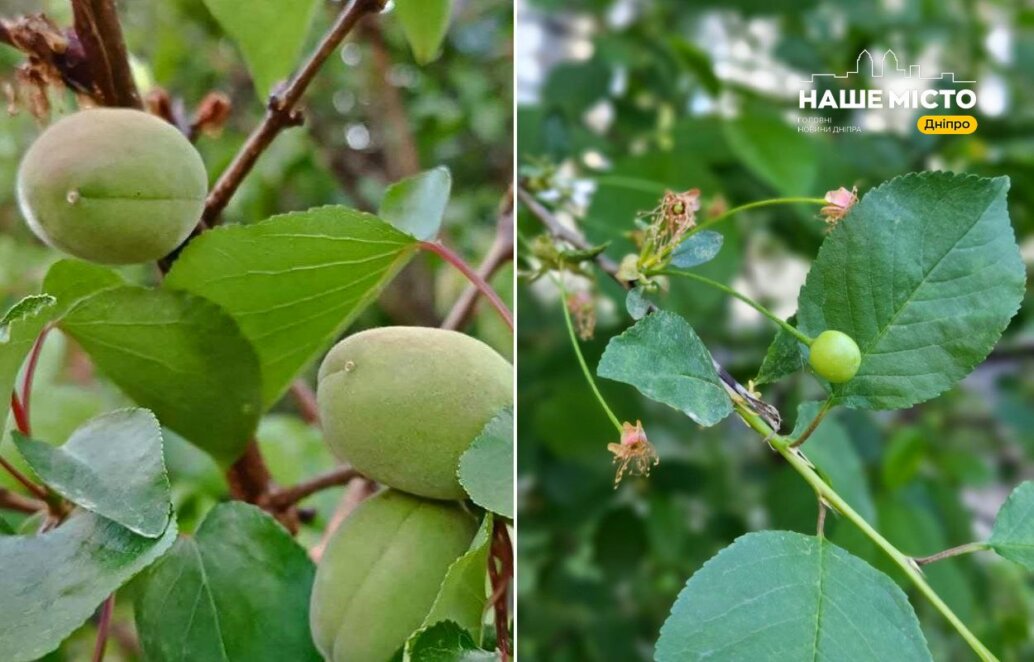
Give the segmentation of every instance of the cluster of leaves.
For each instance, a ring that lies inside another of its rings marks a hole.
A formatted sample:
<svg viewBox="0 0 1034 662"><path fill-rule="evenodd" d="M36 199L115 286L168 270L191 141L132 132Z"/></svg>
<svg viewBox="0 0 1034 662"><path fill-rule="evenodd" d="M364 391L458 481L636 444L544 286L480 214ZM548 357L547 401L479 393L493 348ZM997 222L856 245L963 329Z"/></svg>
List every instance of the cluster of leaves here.
<svg viewBox="0 0 1034 662"><path fill-rule="evenodd" d="M519 107L519 151L525 157L549 158L580 187L592 184L592 196L571 206L591 244L609 242L606 255L615 263L636 248L627 237L637 213L654 208L665 190L702 189L702 217L718 199L720 210L778 195L801 196L857 184L862 192L907 171L947 162L956 170L1011 177L1008 211L1021 246L1031 230L1029 164L1013 157L1023 140L1015 115L986 120L995 129L962 139L912 139L879 132L837 136L800 134L779 115L796 101L722 80L708 55L689 38L710 25L756 46L745 26L756 16L776 28L772 59L804 71L841 71L862 47L887 43L919 53L930 40L944 37L980 43L989 26L965 14L908 2L896 14L864 3L723 3L723 12L708 3L655 2L617 29L607 29L613 3L603 1L563 7L535 2L556 37L568 25L593 25L591 58L553 67L535 103ZM641 419L662 460L649 478L612 490L613 472L605 446L615 435L581 376L555 302L539 288L522 288L519 389L520 540L522 653L533 658L605 660L653 659L657 638L685 581L743 548L799 544L797 538L746 538L701 571L705 561L750 530L777 529L806 533L814 547L817 507L813 489L733 416L710 428L698 428L677 411L651 402L679 390L679 380L655 379L648 399L606 378L597 385L622 420ZM1016 282L1018 260L1010 256L1007 303L946 284L926 283L908 322L945 314L992 309L999 324L974 323L971 335L953 333L944 321L888 333L876 343L872 331L892 304L873 312L862 281L820 281L816 265L792 323L812 335L833 324L900 354L864 359L860 380L837 388L843 406L826 417L803 450L854 509L905 554L920 556L991 536L997 507L1033 467L1025 403L1029 401L1029 306L1020 307L989 362L958 382L989 351L1024 290ZM692 333L739 382L765 381L764 398L788 415L804 402L824 401L828 394L805 370L798 342L783 332L772 346L772 327L723 294L692 281L672 278L667 293L646 295L666 311L653 324L676 324L687 344ZM746 212L720 226L723 241L715 255L705 251L692 272L749 290L786 317L798 306L794 275L815 257L827 231L813 209L787 205ZM928 583L1001 659L1023 660L1032 653L1030 621L1034 600L1025 568L984 553L923 566ZM968 647L895 566L852 523L830 515L825 538L893 579L910 597L933 659L973 659ZM598 278L596 339L581 344L590 365L597 366L609 341L649 309L604 276ZM708 419L728 413L728 399L713 381L674 405ZM1014 66L996 69L1019 100L1030 74ZM978 71L989 56L977 48L956 55L955 70ZM995 184L984 181L972 203L1006 205ZM855 298L831 313L821 302L834 286ZM614 120L603 126L586 122L587 110L609 105ZM705 109L718 95L739 109L732 118ZM537 219L525 212L518 227L529 236L542 232ZM832 245L824 267L830 279L852 273L835 264ZM906 381L892 373L932 370L939 374ZM913 215L939 227L943 215L925 216L935 201ZM679 372L707 364L686 357L682 344ZM885 237L871 239L906 249L908 236ZM867 313L851 323L848 305L865 303ZM1030 44L1029 28L1016 27L1016 44ZM835 40L822 38L838 24L847 31ZM659 372L646 367L634 371L641 381ZM989 241L1012 245L1012 231ZM671 360L672 353L655 347L650 355ZM875 415L868 409L914 406ZM624 369L612 354L606 370ZM585 33L571 30L570 41L586 39ZM957 275L976 265L959 262Z"/></svg>
<svg viewBox="0 0 1034 662"><path fill-rule="evenodd" d="M122 595L115 620L134 621L140 641L108 652L120 659L319 659L309 634L309 599L315 568L304 547L318 542L340 494L326 490L311 499L317 513L294 540L272 517L255 506L229 501L225 471L255 438L279 484L294 483L335 466L318 433L282 397L293 379L309 374L322 353L352 324L437 323L466 283L418 257L418 242L447 232L471 254L483 253L494 237L496 205L509 179L508 170L472 166L464 153L474 148L490 162L509 163L507 39L510 11L503 2L464 11L446 38L451 2L395 3L399 20L381 20L330 62L309 98L307 130L289 131L271 147L225 214L240 223L211 230L193 240L158 287L149 268L113 270L59 257L30 240L13 200L17 159L37 129L26 115L3 124L0 190L0 298L10 309L0 324L0 392L10 393L37 336L51 327L37 367L29 438L11 431L5 414L1 451L22 471L67 502L60 525L15 513L0 520L1 595L18 614L0 629L2 659L81 659L92 646L93 623L83 624L111 593ZM340 7L326 14L315 0L265 13L244 2L179 0L127 8L124 27L143 93L159 81L191 103L218 86L228 92L236 111L219 138L202 138L198 145L212 173L220 171L261 116L265 97L293 70ZM462 477L475 502L512 519L509 424L494 420L465 456ZM486 594L481 596L477 623L441 624L415 636L406 659L429 659L419 650L478 650ZM484 589L488 544L483 539L449 571L439 599L469 601ZM509 334L484 305L471 330L509 355ZM422 161L455 165L465 189L452 197L447 166L400 180ZM401 124L412 159L400 164L389 137L404 137L391 118ZM369 141L349 141L340 126L364 127ZM421 286L388 286L406 268ZM54 109L72 108L72 97L54 92ZM54 20L67 19L67 3L52 3ZM4 472L0 488L20 491L24 488ZM15 65L19 57L3 48L0 65ZM410 61L424 63L441 55L439 65L418 70ZM433 109L451 106L451 121Z"/></svg>

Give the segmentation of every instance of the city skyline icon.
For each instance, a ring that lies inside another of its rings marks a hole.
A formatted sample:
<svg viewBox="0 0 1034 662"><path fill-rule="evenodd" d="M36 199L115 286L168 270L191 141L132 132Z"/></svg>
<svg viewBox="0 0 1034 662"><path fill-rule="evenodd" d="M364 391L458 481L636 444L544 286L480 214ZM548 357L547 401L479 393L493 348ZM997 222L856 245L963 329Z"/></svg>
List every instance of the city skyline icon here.
<svg viewBox="0 0 1034 662"><path fill-rule="evenodd" d="M846 79L856 75L863 75L867 73L870 78L883 78L887 72L893 72L904 78L928 81L946 80L953 84L975 84L975 80L957 80L955 72L943 72L935 76L922 76L921 65L913 64L904 69L899 63L899 59L892 49L887 49L878 60L870 53L868 49L863 49L857 56L855 69L842 74L826 73L817 73L811 74L810 79L803 79L799 82L814 84L819 78ZM867 67L868 71L863 70Z"/></svg>

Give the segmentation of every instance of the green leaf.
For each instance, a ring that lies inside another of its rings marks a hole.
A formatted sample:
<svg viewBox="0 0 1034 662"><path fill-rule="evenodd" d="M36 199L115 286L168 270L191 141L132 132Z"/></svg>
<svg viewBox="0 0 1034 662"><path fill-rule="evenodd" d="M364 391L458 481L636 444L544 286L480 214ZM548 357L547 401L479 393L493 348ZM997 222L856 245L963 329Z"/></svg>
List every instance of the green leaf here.
<svg viewBox="0 0 1034 662"><path fill-rule="evenodd" d="M100 291L126 285L126 281L116 272L108 268L77 260L66 259L55 262L45 276L42 291L57 298L54 317L60 317L82 300Z"/></svg>
<svg viewBox="0 0 1034 662"><path fill-rule="evenodd" d="M448 570L433 604L423 623L423 627L432 625L440 620L448 618L455 620L460 626L480 641L482 635L483 615L489 597L486 587L486 579L494 519L491 513L487 513L468 551L451 564Z"/></svg>
<svg viewBox="0 0 1034 662"><path fill-rule="evenodd" d="M703 230L692 235L676 247L671 258L671 265L680 268L689 268L701 265L713 259L721 249L724 239L720 233L708 230Z"/></svg>
<svg viewBox="0 0 1034 662"><path fill-rule="evenodd" d="M319 356L376 296L413 255L416 241L374 216L342 207L328 206L274 217L253 225L221 226L198 237L188 245L167 276L164 286L191 292L217 303L237 321L241 330L259 355L262 373L263 401L268 408L282 395L296 374Z"/></svg>
<svg viewBox="0 0 1034 662"><path fill-rule="evenodd" d="M1025 567L1028 571L1034 571L1034 506L1034 481L1027 481L1016 487L997 514L990 538L988 542L998 554Z"/></svg>
<svg viewBox="0 0 1034 662"><path fill-rule="evenodd" d="M152 410L163 424L187 438L225 464L237 459L257 425L261 403L261 380L256 354L231 318L218 307L201 298L183 292L121 287L99 292L76 305L60 323L60 327L79 342L100 370L140 405Z"/></svg>
<svg viewBox="0 0 1034 662"><path fill-rule="evenodd" d="M0 536L15 535L15 531L7 521L2 517L0 517Z"/></svg>
<svg viewBox="0 0 1034 662"><path fill-rule="evenodd" d="M435 168L401 180L389 186L385 192L377 215L399 230L414 237L419 240L426 241L434 239L438 234L449 198L451 189L451 175L449 169L443 166Z"/></svg>
<svg viewBox="0 0 1034 662"><path fill-rule="evenodd" d="M830 485L869 523L876 523L876 510L861 460L851 441L846 429L829 414L819 425L800 449L817 468ZM797 419L791 437L796 438L808 427L823 406L824 402L803 402L798 407Z"/></svg>
<svg viewBox="0 0 1034 662"><path fill-rule="evenodd" d="M416 61L421 65L429 63L438 57L440 48L448 29L452 7L452 0L395 0L395 8L404 33L409 43Z"/></svg>
<svg viewBox="0 0 1034 662"><path fill-rule="evenodd" d="M858 343L862 356L860 370L852 380L832 390L837 401L851 407L878 409L905 408L934 397L958 382L988 355L1021 302L1025 287L1025 272L1006 209L1007 178L990 179L939 172L906 175L895 179L868 193L824 241L800 296L798 317L802 331L813 338L826 329L842 330Z"/></svg>
<svg viewBox="0 0 1034 662"><path fill-rule="evenodd" d="M163 458L163 442L159 423L152 413L143 409L125 409L97 417L77 429L63 446L57 447L13 433L13 439L20 453L41 480L73 503L116 522L140 535L151 538L158 538L167 528L171 511L171 492Z"/></svg>
<svg viewBox="0 0 1034 662"><path fill-rule="evenodd" d="M782 195L789 196L801 195L811 189L817 173L817 157L813 144L804 134L800 134L781 117L767 112L745 113L738 118L722 125L725 136L738 161L760 179Z"/></svg>
<svg viewBox="0 0 1034 662"><path fill-rule="evenodd" d="M6 312L0 320L0 390L3 413L0 417L0 438L6 429L6 423L8 416L10 395L13 389L23 362L44 326L53 319L56 302L53 297L45 295L35 295L23 299Z"/></svg>
<svg viewBox="0 0 1034 662"><path fill-rule="evenodd" d="M514 495L513 472L514 462L513 407L505 407L488 422L461 457L458 472L460 483L474 502L484 508L510 519L514 517Z"/></svg>
<svg viewBox="0 0 1034 662"><path fill-rule="evenodd" d="M203 0L206 6L226 33L234 40L241 52L252 76L258 98L263 102L279 82L285 80L296 67L316 9L319 4L316 0L264 0L257 2L250 0Z"/></svg>
<svg viewBox="0 0 1034 662"><path fill-rule="evenodd" d="M807 348L795 337L784 329L780 327L767 351L755 380L756 385L776 382L784 377L799 371L807 364ZM786 320L790 324L796 327L796 314Z"/></svg>
<svg viewBox="0 0 1034 662"><path fill-rule="evenodd" d="M495 653L479 649L470 634L455 622L446 620L419 631L407 641L402 659L405 662L489 662L499 659Z"/></svg>
<svg viewBox="0 0 1034 662"><path fill-rule="evenodd" d="M270 662L320 660L309 633L309 598L316 569L307 554L271 516L253 506L239 502L220 504L210 511L194 536L180 539L170 552L141 578L135 602L136 621L145 658L157 662L208 660Z"/></svg>
<svg viewBox="0 0 1034 662"><path fill-rule="evenodd" d="M659 662L683 662L708 659L766 661L798 660L870 662L932 660L914 612L902 590L888 577L826 540L791 532L767 531L747 534L709 560L686 584L661 630L654 658Z"/></svg>
<svg viewBox="0 0 1034 662"><path fill-rule="evenodd" d="M674 313L660 311L644 318L620 335L611 339L600 361L597 372L602 377L630 384L648 398L661 402L681 411L699 424L706 427L718 423L732 412L732 405L713 366L710 354L688 322Z"/></svg>
<svg viewBox="0 0 1034 662"><path fill-rule="evenodd" d="M4 618L0 619L0 659L11 662L36 659L57 648L61 641L81 625L109 595L164 553L176 540L176 528L174 520L159 539L141 537L115 523L92 513L80 511L59 527L42 535L0 537L0 566L5 570L0 576L0 603L4 608Z"/></svg>
<svg viewBox="0 0 1034 662"><path fill-rule="evenodd" d="M629 290L626 296L626 307L627 311L633 320L640 320L646 316L654 305L653 302L648 299L644 290L640 285Z"/></svg>

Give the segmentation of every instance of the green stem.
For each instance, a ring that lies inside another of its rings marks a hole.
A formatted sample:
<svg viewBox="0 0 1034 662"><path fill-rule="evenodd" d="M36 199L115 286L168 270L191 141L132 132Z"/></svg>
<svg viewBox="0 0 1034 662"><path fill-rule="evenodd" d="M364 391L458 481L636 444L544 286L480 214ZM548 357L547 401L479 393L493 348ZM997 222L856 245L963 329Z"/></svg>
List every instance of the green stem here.
<svg viewBox="0 0 1034 662"><path fill-rule="evenodd" d="M831 395L824 403L808 426L797 438L793 439L789 445L794 448L798 447L804 444L807 439L812 435L824 418L826 414L832 406L833 400Z"/></svg>
<svg viewBox="0 0 1034 662"><path fill-rule="evenodd" d="M732 208L713 218L705 221L694 228L687 233L687 238L700 231L711 227L743 211L770 206L793 204L816 204L822 206L829 204L824 198L802 197L788 197L786 198L778 198L753 202L742 205Z"/></svg>
<svg viewBox="0 0 1034 662"><path fill-rule="evenodd" d="M811 485L819 497L835 508L856 526L881 549L885 552L919 590L947 620L969 645L983 662L998 662L998 658L987 649L940 597L927 582L915 560L900 551L877 531L844 500L829 484L825 482L797 450L791 446L793 440L777 434L755 413L742 402L734 402L739 416L754 430L765 437L776 451Z"/></svg>
<svg viewBox="0 0 1034 662"><path fill-rule="evenodd" d="M647 275L660 275L684 277L708 285L740 300L753 308L805 344L810 346L814 339L804 334L781 318L751 298L719 282L695 273L677 270L660 270L651 272Z"/></svg>
<svg viewBox="0 0 1034 662"><path fill-rule="evenodd" d="M605 401L592 376L581 350L567 305L568 294L562 283L558 278L553 278L561 293L561 304L571 344L576 355L582 371L590 387L599 403L612 423L620 434L623 430L621 423Z"/></svg>

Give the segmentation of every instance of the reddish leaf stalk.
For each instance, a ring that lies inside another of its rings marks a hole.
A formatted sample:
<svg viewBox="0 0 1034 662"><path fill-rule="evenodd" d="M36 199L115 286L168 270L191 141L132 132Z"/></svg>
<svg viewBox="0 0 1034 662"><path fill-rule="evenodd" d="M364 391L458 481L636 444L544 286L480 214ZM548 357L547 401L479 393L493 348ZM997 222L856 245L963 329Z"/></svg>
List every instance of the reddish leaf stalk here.
<svg viewBox="0 0 1034 662"><path fill-rule="evenodd" d="M41 330L32 347L25 368L21 389L21 404L24 414L26 426L25 431L22 433L29 437L28 427L31 420L30 404L32 388L36 371L44 343L52 327L50 324L46 324Z"/></svg>
<svg viewBox="0 0 1034 662"><path fill-rule="evenodd" d="M490 602L493 607L497 638L497 646L502 662L509 662L513 653L509 635L509 587L513 574L513 550L505 522L497 518L493 523L491 550L488 567L489 575L493 591Z"/></svg>
<svg viewBox="0 0 1034 662"><path fill-rule="evenodd" d="M510 330L513 331L514 325L512 314L499 296L489 284L456 253L438 241L432 242L422 241L418 243L421 249L430 251L438 255L456 268L490 301Z"/></svg>
<svg viewBox="0 0 1034 662"><path fill-rule="evenodd" d="M101 608L98 624L98 631L92 658L92 662L102 662L104 657L105 651L110 630L115 600L115 594L113 593L106 599Z"/></svg>

